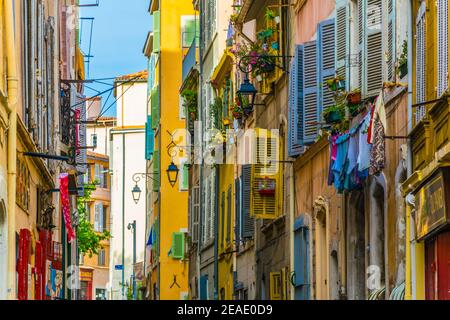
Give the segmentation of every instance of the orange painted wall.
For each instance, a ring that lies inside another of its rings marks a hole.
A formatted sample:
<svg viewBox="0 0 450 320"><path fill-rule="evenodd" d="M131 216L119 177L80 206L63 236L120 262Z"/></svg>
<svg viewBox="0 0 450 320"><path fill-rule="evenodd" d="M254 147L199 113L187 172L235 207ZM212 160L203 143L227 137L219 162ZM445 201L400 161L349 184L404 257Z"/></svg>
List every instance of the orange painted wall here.
<svg viewBox="0 0 450 320"><path fill-rule="evenodd" d="M317 23L330 17L334 11L335 5L335 0L307 0L296 15L295 29L296 39L295 39L298 44L306 42L312 40L312 37L316 34Z"/></svg>

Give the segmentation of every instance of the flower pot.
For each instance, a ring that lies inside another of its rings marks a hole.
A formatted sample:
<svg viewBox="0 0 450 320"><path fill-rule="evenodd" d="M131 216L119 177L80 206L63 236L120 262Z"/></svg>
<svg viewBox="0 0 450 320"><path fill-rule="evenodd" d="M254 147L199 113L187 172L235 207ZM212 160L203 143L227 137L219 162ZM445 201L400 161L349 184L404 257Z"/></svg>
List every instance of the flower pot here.
<svg viewBox="0 0 450 320"><path fill-rule="evenodd" d="M257 191L259 192L258 193L262 196L274 196L275 194L275 189L261 189Z"/></svg>
<svg viewBox="0 0 450 320"><path fill-rule="evenodd" d="M399 66L400 79L401 78L403 78L407 75L408 71L408 67L407 63L404 63Z"/></svg>
<svg viewBox="0 0 450 320"><path fill-rule="evenodd" d="M336 123L341 121L342 120L342 116L341 112L337 111L331 111L324 114L324 120L328 123Z"/></svg>
<svg viewBox="0 0 450 320"><path fill-rule="evenodd" d="M350 111L350 115L353 117L357 116L360 112L360 110L359 105L355 105L354 108L350 108L349 111Z"/></svg>
<svg viewBox="0 0 450 320"><path fill-rule="evenodd" d="M359 92L352 92L347 95L347 99L348 103L352 105L356 105L360 103L361 101L361 93Z"/></svg>
<svg viewBox="0 0 450 320"><path fill-rule="evenodd" d="M242 117L242 113L240 112L232 112L233 117L236 119L241 119Z"/></svg>

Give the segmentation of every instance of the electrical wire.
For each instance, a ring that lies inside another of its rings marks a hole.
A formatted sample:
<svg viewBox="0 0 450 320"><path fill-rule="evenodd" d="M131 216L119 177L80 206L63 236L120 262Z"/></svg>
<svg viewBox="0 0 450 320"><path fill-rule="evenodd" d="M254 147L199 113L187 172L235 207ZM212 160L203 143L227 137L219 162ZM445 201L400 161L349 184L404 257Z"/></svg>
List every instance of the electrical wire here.
<svg viewBox="0 0 450 320"><path fill-rule="evenodd" d="M96 120L97 122L99 118L100 120L100 117L106 113L111 107L115 105L118 100L134 85L132 85L130 86L124 91L122 93L119 97L117 97L113 103L111 103L107 109L100 113Z"/></svg>

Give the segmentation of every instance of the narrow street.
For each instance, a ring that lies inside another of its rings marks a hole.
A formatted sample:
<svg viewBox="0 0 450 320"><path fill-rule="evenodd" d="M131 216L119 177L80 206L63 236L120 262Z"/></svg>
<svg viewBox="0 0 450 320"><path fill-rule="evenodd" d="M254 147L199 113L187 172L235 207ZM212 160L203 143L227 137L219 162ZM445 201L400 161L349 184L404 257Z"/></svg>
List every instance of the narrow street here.
<svg viewBox="0 0 450 320"><path fill-rule="evenodd" d="M450 181L449 0L0 0L0 300L127 300L216 300L220 301L331 300L450 300ZM206 317L221 315L271 315L276 305L226 305L224 310L204 305L196 307L186 304L180 305L177 315Z"/></svg>

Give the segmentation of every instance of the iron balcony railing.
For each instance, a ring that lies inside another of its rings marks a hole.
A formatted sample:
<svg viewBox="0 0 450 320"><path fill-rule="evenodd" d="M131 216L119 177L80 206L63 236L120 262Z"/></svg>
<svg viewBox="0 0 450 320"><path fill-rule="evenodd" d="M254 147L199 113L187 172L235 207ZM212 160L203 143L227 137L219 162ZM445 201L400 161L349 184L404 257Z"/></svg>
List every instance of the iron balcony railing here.
<svg viewBox="0 0 450 320"><path fill-rule="evenodd" d="M192 68L196 65L197 55L197 40L198 39L194 38L183 60L182 67L182 81L184 82Z"/></svg>

